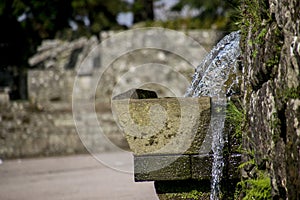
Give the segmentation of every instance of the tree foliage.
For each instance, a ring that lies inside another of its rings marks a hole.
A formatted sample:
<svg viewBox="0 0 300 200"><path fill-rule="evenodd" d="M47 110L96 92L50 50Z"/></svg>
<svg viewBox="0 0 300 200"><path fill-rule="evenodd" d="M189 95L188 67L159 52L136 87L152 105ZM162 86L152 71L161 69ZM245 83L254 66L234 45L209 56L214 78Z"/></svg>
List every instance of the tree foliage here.
<svg viewBox="0 0 300 200"><path fill-rule="evenodd" d="M111 0L107 1L101 0L0 0L0 22L2 27L0 33L0 77L10 76L14 80L7 83L0 82L2 86L11 85L13 95L12 99L26 98L26 88L22 87L26 81L26 69L28 66L28 58L36 52L36 49L43 39L52 39L56 37L63 39L73 39L82 36L98 35L101 30L121 28L117 23L116 18L119 12L127 9L127 3L121 0ZM23 88L21 93L20 88Z"/></svg>
<svg viewBox="0 0 300 200"><path fill-rule="evenodd" d="M0 3L0 17L9 16L20 21L22 28L31 29L37 33L40 38L49 38L54 37L56 33L62 30L70 28L70 21L76 22L79 28L82 25L86 26L87 31L94 34L104 29L109 29L117 26L116 17L119 12L126 9L127 4L120 0L101 1L95 0L53 0L49 1L37 0L5 0ZM84 20L90 21L85 23Z"/></svg>
<svg viewBox="0 0 300 200"><path fill-rule="evenodd" d="M124 1L120 0L98 1L100 0L53 0L49 1L41 0L2 0L0 3L0 20L3 30L0 34L1 53L8 56L1 62L1 65L14 64L18 64L26 62L30 54L34 53L36 46L44 39L54 38L56 36L66 37L66 32L73 32L72 36L75 37L85 35L97 34L102 30L121 28L117 23L116 16L123 10L127 9L127 5ZM18 54L14 59L10 58L13 50Z"/></svg>
<svg viewBox="0 0 300 200"><path fill-rule="evenodd" d="M153 6L154 0L135 0L132 6L132 9L131 9L134 15L134 23L136 23L144 21L153 21L154 19L154 10Z"/></svg>
<svg viewBox="0 0 300 200"><path fill-rule="evenodd" d="M228 24L232 22L232 18L234 18L239 4L239 0L226 0L228 1L218 0L179 0L177 4L174 5L171 9L172 11L176 11L178 12L183 10L187 8L191 10L198 11L196 15L192 17L194 18L192 19L199 20L203 24L212 25L218 23L223 28L229 28ZM209 28L211 27L207 27L205 28Z"/></svg>

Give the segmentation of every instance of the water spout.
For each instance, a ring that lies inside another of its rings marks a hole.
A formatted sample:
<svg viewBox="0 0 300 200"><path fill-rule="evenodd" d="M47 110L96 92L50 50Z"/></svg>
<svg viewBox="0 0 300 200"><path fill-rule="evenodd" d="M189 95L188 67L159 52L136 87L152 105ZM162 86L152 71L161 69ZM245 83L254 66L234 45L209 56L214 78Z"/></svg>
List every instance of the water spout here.
<svg viewBox="0 0 300 200"><path fill-rule="evenodd" d="M241 51L239 46L240 36L239 30L231 33L223 38L204 59L197 68L192 81L191 85L184 96L200 97L198 96L208 96L212 97L212 110L211 121L209 130L213 137L212 143L213 159L210 200L218 200L220 195L220 184L224 164L223 157L223 146L226 139L223 133L226 114L225 112L226 104L226 95L228 96L229 91L232 84L228 85L225 84L228 79L230 74L234 74L237 69L238 61Z"/></svg>

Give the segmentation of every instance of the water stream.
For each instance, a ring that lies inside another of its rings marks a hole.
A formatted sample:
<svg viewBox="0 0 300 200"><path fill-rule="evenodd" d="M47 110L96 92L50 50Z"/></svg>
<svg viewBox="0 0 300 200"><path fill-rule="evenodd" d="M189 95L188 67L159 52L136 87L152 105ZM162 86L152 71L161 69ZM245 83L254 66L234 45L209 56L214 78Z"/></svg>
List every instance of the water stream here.
<svg viewBox="0 0 300 200"><path fill-rule="evenodd" d="M220 185L224 163L223 158L223 150L224 144L227 139L223 133L226 114L225 112L227 99L230 90L233 83L228 84L227 81L230 75L231 74L236 73L238 60L241 52L239 45L240 37L240 32L233 32L223 38L211 51L203 60L197 68L192 81L191 85L184 96L200 97L198 96L208 96L212 97L212 111L210 127L209 131L213 137L212 141L213 161L210 200L218 200L220 195Z"/></svg>

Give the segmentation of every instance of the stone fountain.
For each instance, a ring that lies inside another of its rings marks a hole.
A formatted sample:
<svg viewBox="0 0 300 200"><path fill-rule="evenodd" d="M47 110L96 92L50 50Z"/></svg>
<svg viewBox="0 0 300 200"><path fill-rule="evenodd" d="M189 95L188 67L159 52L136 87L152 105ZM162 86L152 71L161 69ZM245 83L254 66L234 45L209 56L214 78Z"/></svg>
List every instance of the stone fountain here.
<svg viewBox="0 0 300 200"><path fill-rule="evenodd" d="M234 147L234 139L226 125L226 110L228 98L232 98L239 93L236 89L239 84L238 63L241 52L239 47L240 33L236 30L223 38L202 61L196 70L193 80L184 97L157 98L156 92L137 89L130 90L115 97L112 104L120 126L123 130L130 147L134 155L134 173L135 181L155 181L155 187L160 199L208 199L213 200L233 198L235 180L238 176L238 167L240 156Z"/></svg>
<svg viewBox="0 0 300 200"><path fill-rule="evenodd" d="M156 92L137 89L133 89L117 96L113 99L112 104L113 111L119 124L123 131L134 156L134 177L136 182L145 181L155 181L155 188L160 199L200 199L196 196L202 195L201 199L209 199L211 174L213 157L211 149L212 136L209 131L211 116L211 112L218 112L218 109L212 110L210 97L175 97L157 98ZM236 169L239 162L240 157L235 155L231 155L226 169L231 169L231 179L237 178L238 174ZM199 191L199 193L190 195L192 191ZM182 198L184 194L187 198Z"/></svg>

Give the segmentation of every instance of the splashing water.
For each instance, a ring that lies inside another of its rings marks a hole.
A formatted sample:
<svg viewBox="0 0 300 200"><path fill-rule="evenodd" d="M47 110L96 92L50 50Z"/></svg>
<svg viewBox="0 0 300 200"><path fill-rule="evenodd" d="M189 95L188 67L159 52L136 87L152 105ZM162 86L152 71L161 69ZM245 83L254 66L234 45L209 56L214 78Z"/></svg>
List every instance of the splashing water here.
<svg viewBox="0 0 300 200"><path fill-rule="evenodd" d="M220 193L220 185L224 163L223 158L223 149L225 140L223 132L225 119L226 115L225 111L226 107L226 94L228 95L231 85L227 85L225 84L229 77L229 75L235 73L237 69L238 58L239 58L241 51L239 46L240 34L239 31L233 32L223 38L204 59L197 68L191 84L186 93L185 96L199 97L200 96L208 96L212 97L212 112L209 132L213 135L212 145L213 159L211 189L210 200L218 200Z"/></svg>

